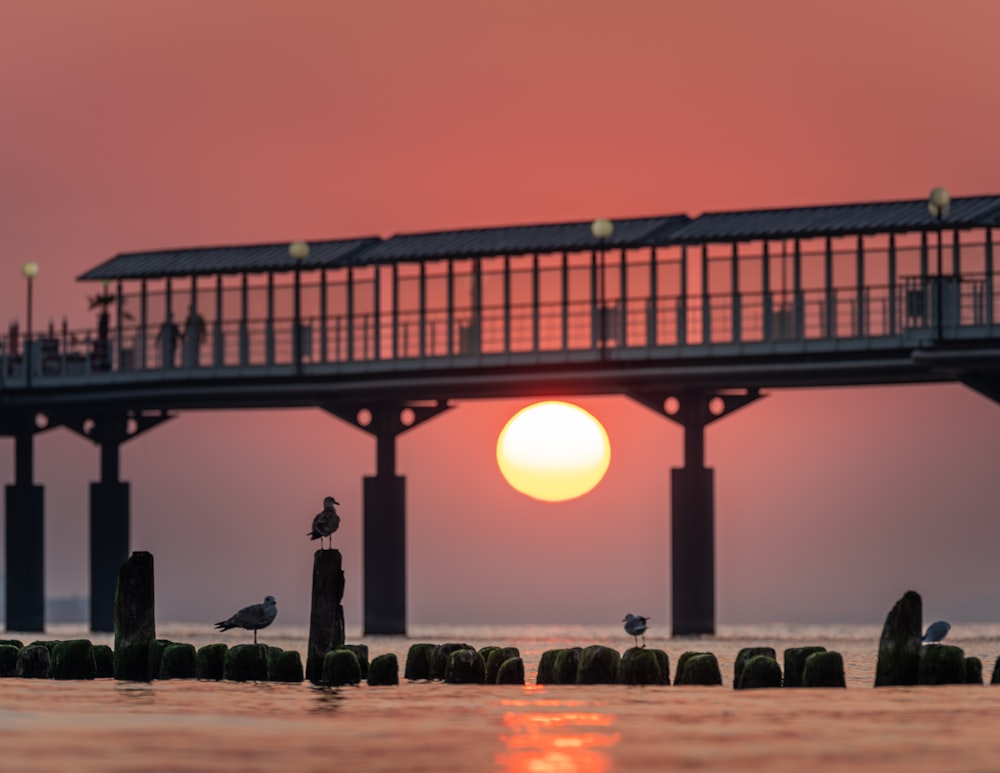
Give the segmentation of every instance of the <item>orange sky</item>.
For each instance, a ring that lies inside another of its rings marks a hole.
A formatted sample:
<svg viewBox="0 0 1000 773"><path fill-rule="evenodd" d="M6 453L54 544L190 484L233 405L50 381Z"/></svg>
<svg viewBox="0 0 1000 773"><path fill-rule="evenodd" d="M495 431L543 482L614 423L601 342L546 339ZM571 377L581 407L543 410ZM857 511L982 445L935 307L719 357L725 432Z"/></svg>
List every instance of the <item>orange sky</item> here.
<svg viewBox="0 0 1000 773"><path fill-rule="evenodd" d="M956 195L1000 193L995 37L1000 11L996 2L800 2L395 1L7 0L0 7L0 243L4 255L0 325L24 314L23 260L38 260L35 325L67 315L74 326L90 320L77 275L121 250L330 238L475 226L918 197L942 183ZM929 616L982 621L1000 618L996 563L1000 408L960 386L780 392L710 427L707 458L716 471L718 621L878 621L903 590L920 590ZM607 481L582 499L554 506L530 501L503 484L493 458L497 432L524 400L466 403L401 438L399 470L408 477L410 612L412 622L617 622L627 610L669 622L669 468L681 464L681 430L621 397L578 401L606 424L615 450ZM337 544L345 553L347 623L360 624L361 477L374 471L374 441L315 411L184 415L124 447L123 476L132 482L133 547L155 553L160 620L211 621L269 593L278 598L280 623L307 622L312 547L303 536L327 493L342 502ZM59 429L37 440L36 481L46 485L48 593L63 596L87 589L87 482L97 477L97 449ZM12 441L0 440L0 478L13 480Z"/></svg>

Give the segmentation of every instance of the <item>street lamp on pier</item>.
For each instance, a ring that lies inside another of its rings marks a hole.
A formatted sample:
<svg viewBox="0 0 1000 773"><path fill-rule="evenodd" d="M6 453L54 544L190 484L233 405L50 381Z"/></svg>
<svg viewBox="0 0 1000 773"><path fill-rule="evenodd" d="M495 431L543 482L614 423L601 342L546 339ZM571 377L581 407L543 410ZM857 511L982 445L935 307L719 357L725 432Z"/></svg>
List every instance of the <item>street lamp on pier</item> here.
<svg viewBox="0 0 1000 773"><path fill-rule="evenodd" d="M934 188L930 193L928 201L928 209L930 213L937 221L937 255L935 293L936 339L940 341L943 335L942 271L943 235L943 221L947 216L950 210L951 198L947 189L939 186Z"/></svg>
<svg viewBox="0 0 1000 773"><path fill-rule="evenodd" d="M24 338L26 386L31 387L32 369L31 357L32 353L33 317L32 303L33 297L33 281L39 272L39 264L35 261L27 261L22 266L21 272L26 280L27 302L26 332Z"/></svg>
<svg viewBox="0 0 1000 773"><path fill-rule="evenodd" d="M599 344L603 358L606 351L607 343L607 312L605 300L605 258L606 242L614 234L614 225L611 220L604 218L598 218L591 223L591 233L598 240L600 257L599 265L598 300L597 309L599 324Z"/></svg>
<svg viewBox="0 0 1000 773"><path fill-rule="evenodd" d="M293 356L297 373L301 373L302 351L301 306L301 282L300 278L302 262L310 255L310 247L306 241L294 241L289 245L288 252L295 264L294 279L294 291Z"/></svg>

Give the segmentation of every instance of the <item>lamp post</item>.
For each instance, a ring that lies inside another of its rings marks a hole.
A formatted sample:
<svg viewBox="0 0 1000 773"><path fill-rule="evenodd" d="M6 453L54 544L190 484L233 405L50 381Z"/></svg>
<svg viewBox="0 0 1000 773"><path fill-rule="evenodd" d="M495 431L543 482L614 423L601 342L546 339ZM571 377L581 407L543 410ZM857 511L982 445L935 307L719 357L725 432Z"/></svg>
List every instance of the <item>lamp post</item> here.
<svg viewBox="0 0 1000 773"><path fill-rule="evenodd" d="M942 301L942 243L943 221L949 212L951 201L950 195L947 189L939 186L934 188L930 193L928 200L928 209L930 213L937 221L937 256L935 294L936 338L939 342L943 337Z"/></svg>
<svg viewBox="0 0 1000 773"><path fill-rule="evenodd" d="M591 233L598 240L600 257L599 266L598 301L599 329L599 344L603 358L606 351L607 339L605 297L605 257L606 241L614 234L614 225L611 220L604 218L598 218L591 223Z"/></svg>
<svg viewBox="0 0 1000 773"><path fill-rule="evenodd" d="M310 247L306 241L294 241L289 245L288 252L290 256L295 262L294 281L293 355L295 363L296 373L301 372L302 351L301 330L301 315L300 294L301 290L300 275L302 262L310 255Z"/></svg>
<svg viewBox="0 0 1000 773"><path fill-rule="evenodd" d="M26 332L24 340L25 360L26 386L31 387L32 369L31 355L32 351L32 322L33 312L32 308L33 290L33 281L39 272L39 264L34 261L27 261L22 266L22 274L26 280L27 304Z"/></svg>

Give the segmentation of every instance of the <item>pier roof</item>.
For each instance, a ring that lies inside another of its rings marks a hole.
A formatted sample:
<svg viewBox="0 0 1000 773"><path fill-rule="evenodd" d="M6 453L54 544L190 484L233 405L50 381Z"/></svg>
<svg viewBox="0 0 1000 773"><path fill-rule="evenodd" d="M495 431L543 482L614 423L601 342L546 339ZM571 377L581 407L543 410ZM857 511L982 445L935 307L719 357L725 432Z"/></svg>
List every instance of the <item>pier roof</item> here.
<svg viewBox="0 0 1000 773"><path fill-rule="evenodd" d="M584 221L401 234L383 240L377 237L310 242L310 255L302 267L317 269L417 261L584 251L602 248L629 248L766 239L787 239L935 230L942 224L946 228L1000 227L1000 196L953 197L949 214L941 224L929 213L926 199L836 205L706 213L692 219L684 215L615 219L613 235L600 241L591 232L591 221ZM273 244L242 245L121 253L81 275L80 280L146 279L181 276L293 271L297 265L288 253L288 242Z"/></svg>

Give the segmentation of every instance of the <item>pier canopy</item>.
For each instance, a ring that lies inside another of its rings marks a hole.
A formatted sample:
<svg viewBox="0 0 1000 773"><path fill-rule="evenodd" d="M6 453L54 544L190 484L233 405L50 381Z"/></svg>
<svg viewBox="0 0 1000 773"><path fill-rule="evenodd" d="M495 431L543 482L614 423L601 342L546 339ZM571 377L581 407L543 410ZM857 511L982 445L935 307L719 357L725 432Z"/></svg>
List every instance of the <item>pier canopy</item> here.
<svg viewBox="0 0 1000 773"><path fill-rule="evenodd" d="M318 269L467 258L581 252L599 249L628 249L663 246L934 231L940 228L961 229L1000 226L1000 196L953 197L948 215L940 221L929 213L926 199L707 213L693 218L683 215L614 219L613 234L600 240L591 233L591 221L583 221L400 234L385 239L374 237L309 242L308 269ZM296 263L289 255L286 243L172 249L119 254L79 276L79 280L117 280L295 271Z"/></svg>
<svg viewBox="0 0 1000 773"><path fill-rule="evenodd" d="M671 243L671 234L690 220L682 216L615 219L613 233L605 239L598 239L591 231L592 221L469 229L396 235L384 240L377 237L332 241L309 242L309 256L305 266L316 269L447 259L568 252L582 252L602 248L639 248ZM297 263L288 254L289 242L272 244L208 247L121 253L79 276L79 280L153 279L157 278L294 271Z"/></svg>

